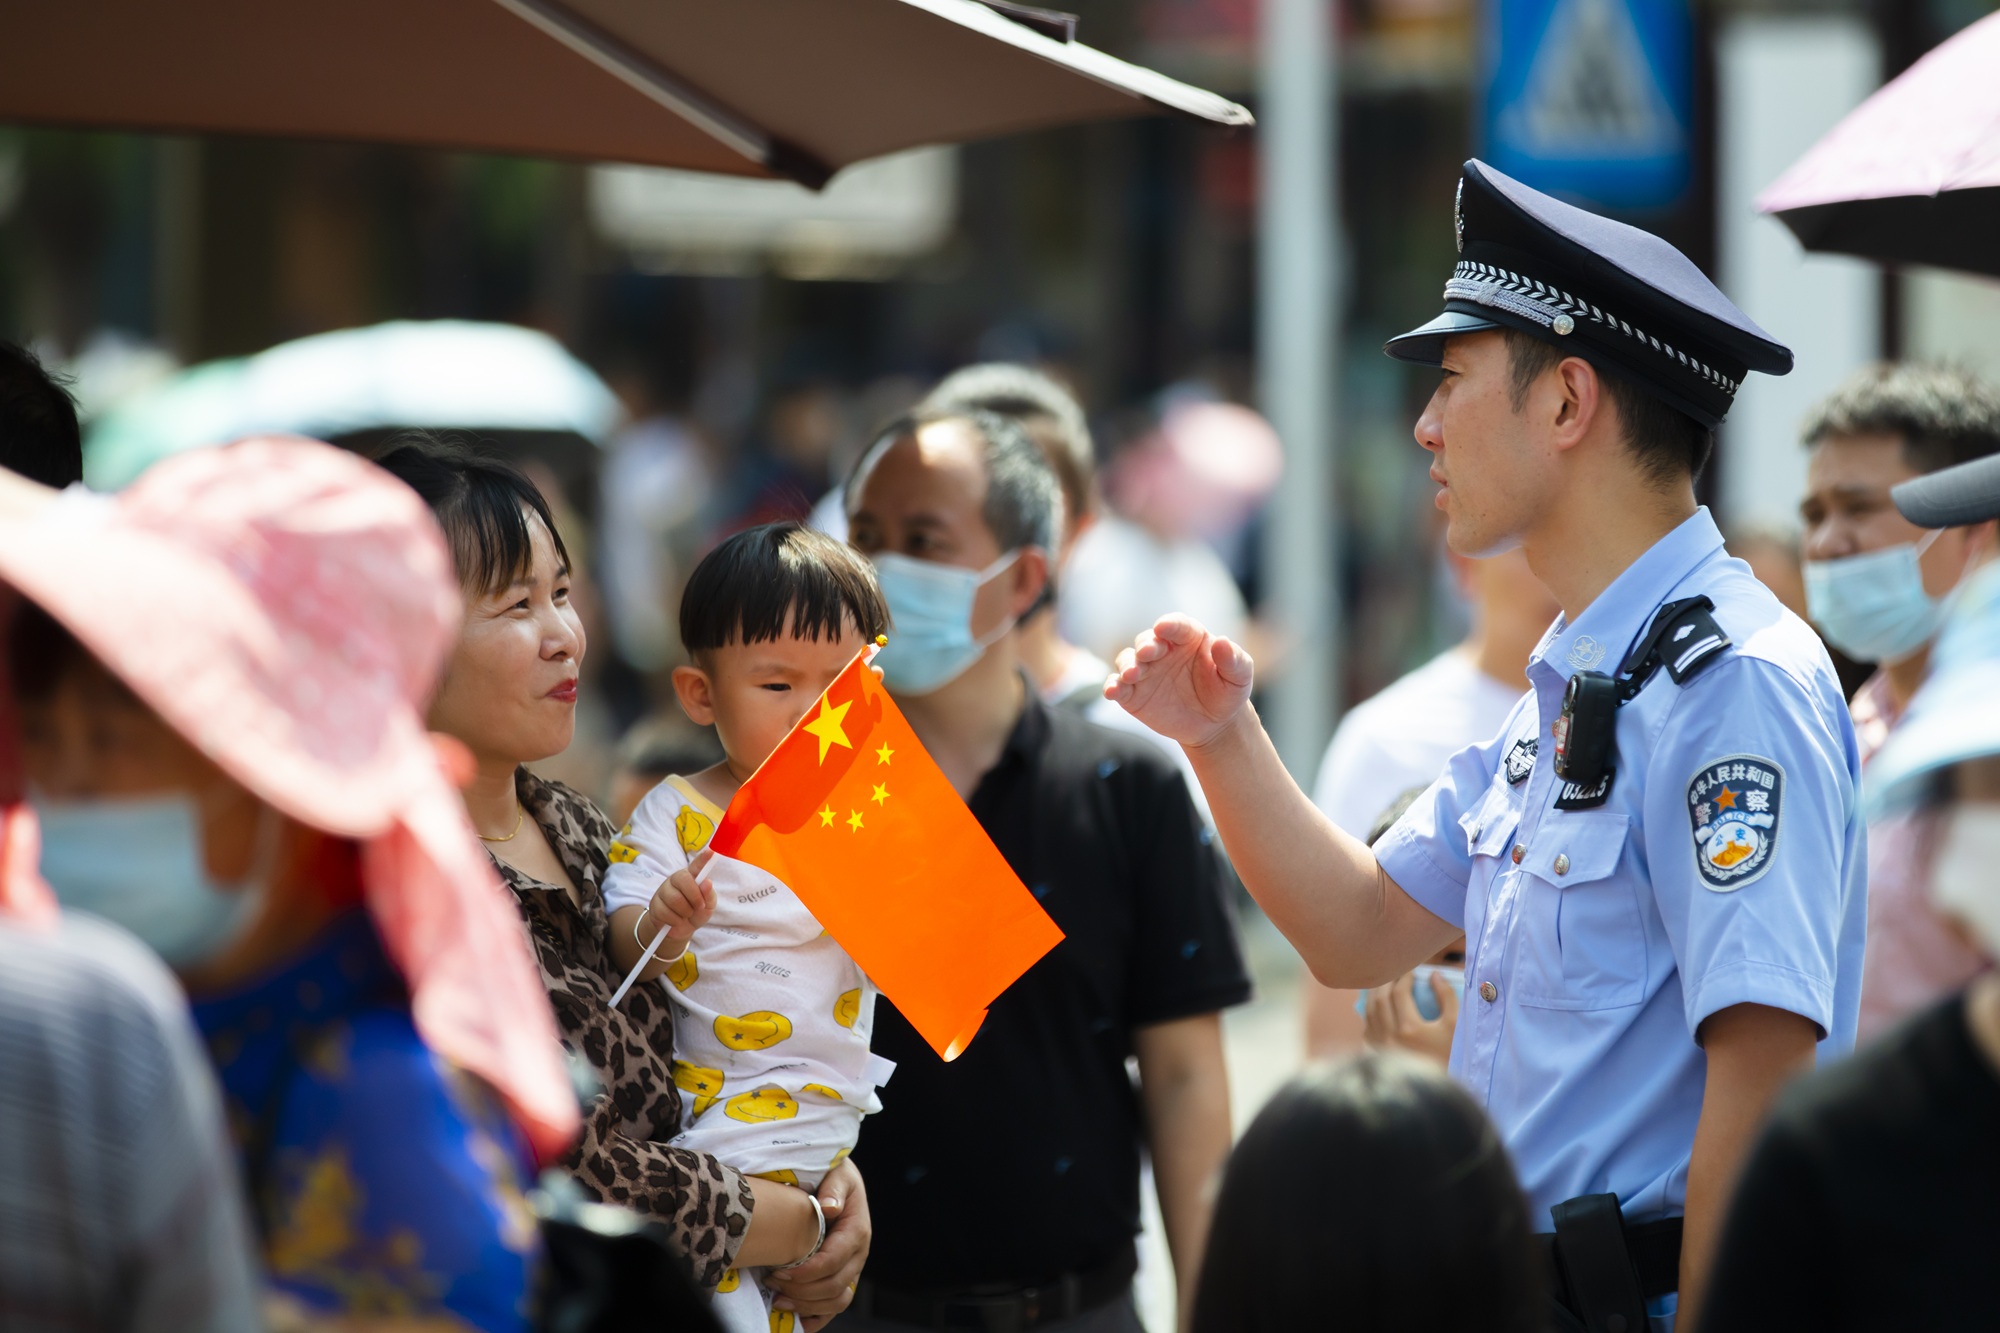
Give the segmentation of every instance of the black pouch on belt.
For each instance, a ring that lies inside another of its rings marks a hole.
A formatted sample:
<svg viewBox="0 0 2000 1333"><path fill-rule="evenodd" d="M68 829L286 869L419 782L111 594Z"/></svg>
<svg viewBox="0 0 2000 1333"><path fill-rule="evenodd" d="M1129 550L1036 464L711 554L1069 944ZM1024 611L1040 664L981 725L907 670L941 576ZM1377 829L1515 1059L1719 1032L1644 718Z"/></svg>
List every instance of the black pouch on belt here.
<svg viewBox="0 0 2000 1333"><path fill-rule="evenodd" d="M1555 1229L1553 1248L1558 1281L1558 1297L1587 1333L1645 1333L1649 1326L1639 1276L1627 1244L1625 1224L1615 1193L1578 1196L1551 1208Z"/></svg>

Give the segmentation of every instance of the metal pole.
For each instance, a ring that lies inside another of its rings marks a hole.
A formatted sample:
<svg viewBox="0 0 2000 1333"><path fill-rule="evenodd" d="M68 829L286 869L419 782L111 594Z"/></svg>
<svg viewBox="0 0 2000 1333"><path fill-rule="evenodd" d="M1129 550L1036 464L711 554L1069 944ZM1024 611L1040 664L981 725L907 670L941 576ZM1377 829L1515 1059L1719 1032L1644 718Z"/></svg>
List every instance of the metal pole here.
<svg viewBox="0 0 2000 1333"><path fill-rule="evenodd" d="M1288 647L1284 672L1267 691L1267 723L1283 760L1300 783L1310 783L1336 715L1339 689L1340 619L1334 421L1338 369L1336 0L1262 0L1258 374L1263 408L1283 443L1287 470L1268 517L1263 553L1268 617Z"/></svg>

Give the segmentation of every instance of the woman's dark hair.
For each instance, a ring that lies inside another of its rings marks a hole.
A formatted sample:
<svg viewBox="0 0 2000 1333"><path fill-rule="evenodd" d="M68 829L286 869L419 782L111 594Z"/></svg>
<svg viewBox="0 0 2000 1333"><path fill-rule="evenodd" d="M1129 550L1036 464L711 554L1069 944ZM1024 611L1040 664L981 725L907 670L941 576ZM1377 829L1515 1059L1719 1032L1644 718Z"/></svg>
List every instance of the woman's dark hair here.
<svg viewBox="0 0 2000 1333"><path fill-rule="evenodd" d="M61 488L82 479L80 431L75 402L64 378L51 373L30 350L9 342L0 341L0 465L47 485Z"/></svg>
<svg viewBox="0 0 2000 1333"><path fill-rule="evenodd" d="M682 646L691 654L709 653L734 641L746 644L773 640L788 634L812 639L838 638L851 622L865 639L888 632L889 614L871 565L843 543L793 520L757 526L733 535L705 557L693 570L682 596L679 623Z"/></svg>
<svg viewBox="0 0 2000 1333"><path fill-rule="evenodd" d="M529 574L533 560L532 535L524 509L536 516L546 528L563 567L571 562L546 500L534 483L507 461L484 452L462 437L411 429L388 439L373 461L416 491L435 515L451 547L462 586L484 596L501 591Z"/></svg>
<svg viewBox="0 0 2000 1333"><path fill-rule="evenodd" d="M1253 1121L1230 1158L1215 1208L1192 1319L1193 1333L1283 1333L1328 1326L1359 1333L1422 1328L1430 1333L1542 1333L1548 1314L1524 1199L1497 1133L1478 1106L1439 1069L1410 1055L1373 1053L1305 1073L1286 1085Z"/></svg>

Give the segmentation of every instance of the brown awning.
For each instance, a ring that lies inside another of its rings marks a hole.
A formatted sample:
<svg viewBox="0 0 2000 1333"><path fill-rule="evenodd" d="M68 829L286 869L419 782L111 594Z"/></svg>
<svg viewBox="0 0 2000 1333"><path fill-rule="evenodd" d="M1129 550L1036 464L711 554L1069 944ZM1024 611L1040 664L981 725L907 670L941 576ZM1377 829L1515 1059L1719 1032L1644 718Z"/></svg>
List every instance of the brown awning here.
<svg viewBox="0 0 2000 1333"><path fill-rule="evenodd" d="M218 132L400 143L794 178L816 186L844 165L901 149L1168 110L1228 125L1250 124L1249 112L1228 100L1059 37L1060 26L1018 21L972 0L285 0L60 0L11 6L0 47L0 121L168 132Z"/></svg>

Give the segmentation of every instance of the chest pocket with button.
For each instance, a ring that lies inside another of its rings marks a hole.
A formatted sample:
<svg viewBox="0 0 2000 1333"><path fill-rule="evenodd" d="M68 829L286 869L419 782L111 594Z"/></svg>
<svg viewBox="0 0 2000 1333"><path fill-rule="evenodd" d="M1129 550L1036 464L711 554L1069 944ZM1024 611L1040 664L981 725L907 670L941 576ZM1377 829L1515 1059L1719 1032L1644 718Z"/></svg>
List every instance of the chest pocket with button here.
<svg viewBox="0 0 2000 1333"><path fill-rule="evenodd" d="M1515 833L1519 827L1522 813L1519 802L1522 789L1510 786L1501 780L1495 780L1483 797L1460 817L1459 822L1470 856L1475 859L1482 857L1507 858Z"/></svg>
<svg viewBox="0 0 2000 1333"><path fill-rule="evenodd" d="M1644 998L1647 944L1638 904L1635 873L1620 873L1631 820L1622 812L1600 810L1583 812L1550 811L1525 850L1512 973L1515 993L1522 1005L1567 1010L1605 1009L1637 1004Z"/></svg>

